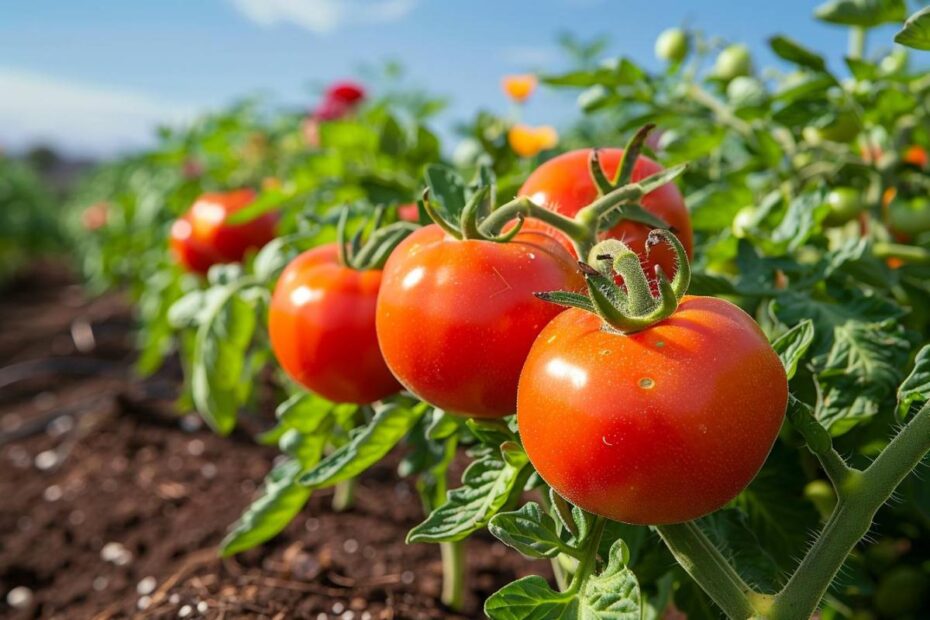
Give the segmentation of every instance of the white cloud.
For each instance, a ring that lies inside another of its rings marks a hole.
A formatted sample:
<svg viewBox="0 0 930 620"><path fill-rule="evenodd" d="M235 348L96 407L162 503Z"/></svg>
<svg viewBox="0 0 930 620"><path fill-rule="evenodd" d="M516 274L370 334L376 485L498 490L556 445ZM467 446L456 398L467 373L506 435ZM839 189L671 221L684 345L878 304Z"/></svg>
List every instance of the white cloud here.
<svg viewBox="0 0 930 620"><path fill-rule="evenodd" d="M364 23L380 23L396 21L406 16L415 8L420 0L230 0L236 9L252 21L264 27L269 27L284 23L291 23L312 32L320 34L330 33L345 25Z"/></svg>
<svg viewBox="0 0 930 620"><path fill-rule="evenodd" d="M192 120L197 111L194 107L161 101L142 94L67 80L39 73L0 67L0 138L0 149L18 150L38 143L51 145L69 154L104 156L152 144L156 126L160 124L174 125Z"/></svg>

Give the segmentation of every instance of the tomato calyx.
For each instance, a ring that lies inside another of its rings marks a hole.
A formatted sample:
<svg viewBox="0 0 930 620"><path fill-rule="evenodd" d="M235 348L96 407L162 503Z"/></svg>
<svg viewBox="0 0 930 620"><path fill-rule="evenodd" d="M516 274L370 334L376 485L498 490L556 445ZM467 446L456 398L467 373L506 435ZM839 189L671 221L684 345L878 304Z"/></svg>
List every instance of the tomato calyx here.
<svg viewBox="0 0 930 620"><path fill-rule="evenodd" d="M525 215L517 213L518 222L513 228L503 234L495 234L483 231L480 224L481 214L489 210L493 201L493 193L490 186L485 185L478 188L467 200L459 216L458 221L454 223L438 209L435 203L430 200L428 189L424 191L422 199L423 208L432 221L453 238L461 240L477 240L501 243L505 243L513 239L521 231Z"/></svg>
<svg viewBox="0 0 930 620"><path fill-rule="evenodd" d="M341 265L356 270L366 270L381 269L394 249L412 232L420 226L414 222L400 221L382 227L385 211L384 206L378 206L373 215L357 229L350 239L347 232L349 213L349 207L343 207L337 225L338 260ZM363 242L366 229L371 231Z"/></svg>
<svg viewBox="0 0 930 620"><path fill-rule="evenodd" d="M596 314L605 322L605 328L625 335L640 331L671 316L676 310L690 283L691 271L684 247L671 231L655 228L647 237L646 252L663 241L673 249L676 259L676 270L671 281L659 265L655 266L655 285L650 283L637 254L621 241L614 239L602 241L592 248L587 262L579 261L579 267L588 287L588 295L562 291L535 293L538 298L564 306L579 308ZM616 283L615 276L621 276L623 283L622 287Z"/></svg>

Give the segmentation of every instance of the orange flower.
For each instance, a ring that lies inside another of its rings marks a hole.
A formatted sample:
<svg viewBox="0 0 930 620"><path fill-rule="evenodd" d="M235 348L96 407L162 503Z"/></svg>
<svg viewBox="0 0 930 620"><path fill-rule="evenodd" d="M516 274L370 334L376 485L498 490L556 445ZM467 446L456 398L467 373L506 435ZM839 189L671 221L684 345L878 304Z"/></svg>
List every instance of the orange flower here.
<svg viewBox="0 0 930 620"><path fill-rule="evenodd" d="M531 157L546 149L554 147L558 142L558 135L555 129L550 126L533 127L521 124L517 124L511 127L508 133L508 141L512 150L521 157Z"/></svg>
<svg viewBox="0 0 930 620"><path fill-rule="evenodd" d="M923 168L927 167L928 163L928 155L925 149L920 146L915 145L908 148L903 155L903 161L918 167Z"/></svg>
<svg viewBox="0 0 930 620"><path fill-rule="evenodd" d="M515 74L502 77L502 87L505 93L509 98L518 103L523 103L531 96L538 83L536 76L532 74Z"/></svg>

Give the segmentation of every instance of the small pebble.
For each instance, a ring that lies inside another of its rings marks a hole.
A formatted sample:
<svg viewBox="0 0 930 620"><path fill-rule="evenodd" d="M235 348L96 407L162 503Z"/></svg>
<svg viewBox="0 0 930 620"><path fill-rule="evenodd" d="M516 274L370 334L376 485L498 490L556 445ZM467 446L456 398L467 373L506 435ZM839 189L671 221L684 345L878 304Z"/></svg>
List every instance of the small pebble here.
<svg viewBox="0 0 930 620"><path fill-rule="evenodd" d="M342 620L354 620L355 616L355 612L350 610L346 610L341 616Z"/></svg>
<svg viewBox="0 0 930 620"><path fill-rule="evenodd" d="M359 544L357 540L350 538L345 540L343 545L344 551L350 554L353 554L357 552L359 547Z"/></svg>
<svg viewBox="0 0 930 620"><path fill-rule="evenodd" d="M324 612L320 612L316 617L317 620L326 620L328 619L328 615Z"/></svg>
<svg viewBox="0 0 930 620"><path fill-rule="evenodd" d="M202 428L202 421L198 416L194 415L187 415L182 418L180 424L183 431L190 432L194 432Z"/></svg>
<svg viewBox="0 0 930 620"><path fill-rule="evenodd" d="M201 602L198 602L196 607L197 611L201 614L205 614L209 609L209 605L204 601L199 601Z"/></svg>
<svg viewBox="0 0 930 620"><path fill-rule="evenodd" d="M60 486L56 485L51 485L46 488L43 494L44 499L48 502L55 502L61 499L63 492Z"/></svg>
<svg viewBox="0 0 930 620"><path fill-rule="evenodd" d="M201 473L207 480L212 479L216 476L217 472L217 467L212 463L205 463L201 468Z"/></svg>
<svg viewBox="0 0 930 620"><path fill-rule="evenodd" d="M132 559L132 553L124 546L120 543L116 542L108 542L101 550L101 557L104 561L113 563L118 566L123 566L129 564Z"/></svg>
<svg viewBox="0 0 930 620"><path fill-rule="evenodd" d="M411 571L403 571L400 578L401 582L408 585L413 583L415 579L415 574Z"/></svg>
<svg viewBox="0 0 930 620"><path fill-rule="evenodd" d="M73 510L69 515L68 520L71 525L76 526L83 524L86 518L84 513L80 510Z"/></svg>
<svg viewBox="0 0 930 620"><path fill-rule="evenodd" d="M64 415L66 416L59 416L50 422L47 427L47 433L52 437L58 437L68 433L74 428L74 419L70 416Z"/></svg>
<svg viewBox="0 0 930 620"><path fill-rule="evenodd" d="M185 618L189 616L193 613L193 608L189 605L184 605L179 609L178 614L178 618Z"/></svg>
<svg viewBox="0 0 930 620"><path fill-rule="evenodd" d="M137 602L137 606L139 610L145 610L150 606L151 602L151 597L147 596L141 596Z"/></svg>
<svg viewBox="0 0 930 620"><path fill-rule="evenodd" d="M147 595L151 594L155 590L157 583L156 578L149 576L144 578L137 583L136 590L138 594L143 595Z"/></svg>
<svg viewBox="0 0 930 620"><path fill-rule="evenodd" d="M367 544L363 549L362 554L367 559L373 559L377 556L377 552L375 548Z"/></svg>
<svg viewBox="0 0 930 620"><path fill-rule="evenodd" d="M345 605L341 602L338 601L334 603L332 608L332 612L337 615L341 614L345 609Z"/></svg>
<svg viewBox="0 0 930 620"><path fill-rule="evenodd" d="M372 620L373 616L372 615L369 611L363 611L360 618L362 620Z"/></svg>
<svg viewBox="0 0 930 620"><path fill-rule="evenodd" d="M194 439L189 441L187 445L187 450L190 455L195 456L199 456L203 454L205 450L205 446L203 441L199 439Z"/></svg>
<svg viewBox="0 0 930 620"><path fill-rule="evenodd" d="M59 459L57 453L53 450L46 450L36 455L34 462L36 468L42 471L47 471L57 465Z"/></svg>
<svg viewBox="0 0 930 620"><path fill-rule="evenodd" d="M305 528L308 532L312 532L316 531L319 527L319 519L310 517L306 520L305 524Z"/></svg>
<svg viewBox="0 0 930 620"><path fill-rule="evenodd" d="M169 597L169 603L174 605L180 602L180 595L176 593L172 593Z"/></svg>
<svg viewBox="0 0 930 620"><path fill-rule="evenodd" d="M23 448L19 446L11 446L8 452L8 457L15 467L22 469L29 468L33 461L28 452Z"/></svg>
<svg viewBox="0 0 930 620"><path fill-rule="evenodd" d="M20 586L14 588L7 593L6 600L7 604L15 609L25 609L33 602L33 592L28 588L24 586Z"/></svg>
<svg viewBox="0 0 930 620"><path fill-rule="evenodd" d="M102 591L106 589L109 582L108 578L101 576L94 578L92 586L95 591Z"/></svg>

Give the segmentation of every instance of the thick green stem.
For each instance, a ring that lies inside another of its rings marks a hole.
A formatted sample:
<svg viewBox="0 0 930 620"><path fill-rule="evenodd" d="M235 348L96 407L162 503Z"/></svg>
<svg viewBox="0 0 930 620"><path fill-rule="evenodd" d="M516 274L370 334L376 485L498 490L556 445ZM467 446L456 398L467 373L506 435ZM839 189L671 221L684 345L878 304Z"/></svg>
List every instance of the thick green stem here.
<svg viewBox="0 0 930 620"><path fill-rule="evenodd" d="M595 519L590 533L585 540L584 545L584 552L567 592L573 594L579 593L584 584L588 578L596 568L597 552L607 523L607 519L597 516Z"/></svg>
<svg viewBox="0 0 930 620"><path fill-rule="evenodd" d="M337 483L334 488L335 491L332 502L332 507L335 512L343 512L350 509L354 503L354 496L357 479L353 478Z"/></svg>
<svg viewBox="0 0 930 620"><path fill-rule="evenodd" d="M754 591L736 572L730 564L699 528L695 522L656 526L658 532L678 562L686 571L730 618L741 620L749 618L759 617L768 603L769 597Z"/></svg>
<svg viewBox="0 0 930 620"><path fill-rule="evenodd" d="M865 53L866 41L866 29L858 26L851 27L849 32L848 53L849 57L855 59L861 59Z"/></svg>
<svg viewBox="0 0 930 620"><path fill-rule="evenodd" d="M699 84L693 83L688 91L692 99L712 112L718 121L730 127L745 137L752 137L753 133L752 127L745 121L735 115L731 109L705 90Z"/></svg>
<svg viewBox="0 0 930 620"><path fill-rule="evenodd" d="M455 542L443 542L439 544L442 558L443 579L441 597L442 603L454 611L461 611L464 603L465 559L464 542L459 541Z"/></svg>
<svg viewBox="0 0 930 620"><path fill-rule="evenodd" d="M594 232L592 227L588 227L577 221L544 208L536 204L526 197L520 197L494 210L481 224L481 232L487 235L496 235L503 227L507 223L521 216L534 218L546 223L562 232L573 241L576 246L576 251L580 247L586 250L594 243ZM587 254L578 254L582 256Z"/></svg>
<svg viewBox="0 0 930 620"><path fill-rule="evenodd" d="M839 501L826 526L783 590L776 596L768 617L774 620L791 620L810 617L816 610L829 586L851 551L867 532L878 509L886 502L900 482L915 468L930 449L930 404L923 407L864 472L852 470L837 490Z"/></svg>
<svg viewBox="0 0 930 620"><path fill-rule="evenodd" d="M930 264L930 251L921 247L902 244L882 242L878 242L873 245L873 252L876 257L881 258L896 258L908 263L922 265Z"/></svg>

